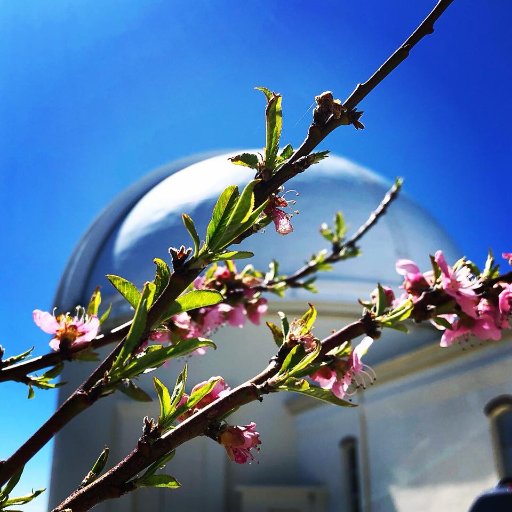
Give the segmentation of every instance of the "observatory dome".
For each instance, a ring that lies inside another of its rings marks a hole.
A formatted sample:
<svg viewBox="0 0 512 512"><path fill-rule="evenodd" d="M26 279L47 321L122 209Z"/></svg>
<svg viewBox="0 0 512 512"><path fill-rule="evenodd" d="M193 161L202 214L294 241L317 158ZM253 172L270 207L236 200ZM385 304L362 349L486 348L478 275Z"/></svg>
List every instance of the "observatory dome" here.
<svg viewBox="0 0 512 512"><path fill-rule="evenodd" d="M242 186L252 178L252 170L231 164L227 158L235 153L210 156L201 155L160 168L137 183L114 200L99 216L80 241L70 260L59 285L55 305L64 310L85 302L97 285L101 286L105 301L112 301L116 292L105 279L105 274L121 275L139 286L154 276L153 257L168 259L168 246L192 245L180 215L187 212L194 220L199 234L204 233L217 197L226 186L233 184ZM348 234L354 233L381 201L390 185L379 175L340 156L332 155L295 178L286 186L299 192L289 191L286 198L298 200L295 206L299 213L292 218L294 232L286 236L278 235L271 225L241 244L240 249L253 251L256 257L248 261L264 271L272 259L278 259L282 274L296 271L313 253L329 245L318 233L322 222L331 223L336 210L342 211L349 229ZM453 242L431 216L403 193L378 223L360 242L361 257L337 263L332 271L320 273L317 283L319 294L314 301L353 301L360 297L367 297L377 282L397 287L399 280L394 268L397 258L409 258L428 268L428 255L441 248L452 262L459 254ZM301 290L290 290L286 298L293 299L312 297Z"/></svg>

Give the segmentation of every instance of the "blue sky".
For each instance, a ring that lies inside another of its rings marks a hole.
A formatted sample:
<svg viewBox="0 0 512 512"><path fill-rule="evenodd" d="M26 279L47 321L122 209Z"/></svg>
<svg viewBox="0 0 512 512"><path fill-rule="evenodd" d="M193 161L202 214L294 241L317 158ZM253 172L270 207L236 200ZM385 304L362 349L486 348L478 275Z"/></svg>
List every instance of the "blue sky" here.
<svg viewBox="0 0 512 512"><path fill-rule="evenodd" d="M199 0L195 2L90 0L1 2L0 89L0 198L4 213L1 225L3 248L0 254L4 300L0 318L5 327L1 343L12 354L34 344L39 355L47 350L47 338L31 324L31 310L50 307L59 276L73 248L91 221L117 194L152 169L173 159L212 149L263 146L263 97L252 88L261 84L284 94L284 141L299 145L307 129L310 114L303 116L316 94L329 89L342 99L373 72L434 5L435 1L329 0ZM346 128L334 133L321 145L391 178L405 176L405 190L443 224L467 256L481 263L489 246L497 253L512 249L509 232L511 145L510 58L512 47L509 24L512 8L509 0L456 0L440 21L434 34L413 50L410 58L361 104L367 129L361 132ZM27 404L24 386L4 383L0 397L3 427L8 429L0 453L5 457L52 412L56 395L40 392ZM28 470L34 487L46 485L50 452L48 448Z"/></svg>

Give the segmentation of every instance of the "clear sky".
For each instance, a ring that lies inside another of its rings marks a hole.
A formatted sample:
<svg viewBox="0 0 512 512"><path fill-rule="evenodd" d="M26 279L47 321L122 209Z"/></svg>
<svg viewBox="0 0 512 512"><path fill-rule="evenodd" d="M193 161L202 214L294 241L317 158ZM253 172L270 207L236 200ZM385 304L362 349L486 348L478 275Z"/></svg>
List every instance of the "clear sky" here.
<svg viewBox="0 0 512 512"><path fill-rule="evenodd" d="M95 216L121 191L154 168L179 157L215 149L263 146L263 96L252 89L260 84L284 94L284 140L298 146L308 128L309 114L304 115L316 94L329 89L343 100L359 81L364 81L432 8L435 0L198 0L189 3L172 0L51 0L4 1L0 5L0 139L2 231L1 269L3 296L0 318L5 331L0 341L11 355L35 344L37 355L47 351L47 338L32 325L31 310L50 307L58 279L74 246ZM497 253L512 249L509 233L511 195L511 105L510 97L512 41L510 30L511 0L456 0L439 22L435 33L414 49L409 59L361 104L367 129L359 132L347 127L334 133L321 145L391 178L405 176L405 191L428 210L447 229L466 255L481 263L489 246ZM0 458L6 456L52 412L56 394L41 391L27 404L23 385L3 384L0 396L3 433ZM48 448L28 470L34 487L47 485L50 452ZM43 501L30 509L43 510Z"/></svg>

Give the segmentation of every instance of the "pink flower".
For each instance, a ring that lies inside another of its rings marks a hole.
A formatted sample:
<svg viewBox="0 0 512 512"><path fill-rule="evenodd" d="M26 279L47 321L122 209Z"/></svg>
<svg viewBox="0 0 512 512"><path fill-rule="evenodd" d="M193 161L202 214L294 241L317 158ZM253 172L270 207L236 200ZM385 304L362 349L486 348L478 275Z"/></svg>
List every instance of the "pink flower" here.
<svg viewBox="0 0 512 512"><path fill-rule="evenodd" d="M235 306L230 306L226 305L226 319L229 324L234 327L242 328L245 324L246 314L243 304L239 304Z"/></svg>
<svg viewBox="0 0 512 512"><path fill-rule="evenodd" d="M512 306L512 284L503 284L503 289L499 295L498 300L499 309L502 314L506 315L510 314Z"/></svg>
<svg viewBox="0 0 512 512"><path fill-rule="evenodd" d="M452 268L447 264L442 251L435 252L435 260L441 271L441 285L444 291L449 295L454 298L457 303L466 314L473 317L475 316L475 309L478 300L474 289L479 286L479 282L471 272L467 266L461 265L456 268Z"/></svg>
<svg viewBox="0 0 512 512"><path fill-rule="evenodd" d="M248 302L246 305L246 311L248 319L255 325L259 325L262 317L266 312L268 308L268 301L264 298L260 298L255 301Z"/></svg>
<svg viewBox="0 0 512 512"><path fill-rule="evenodd" d="M178 421L183 421L199 410L202 409L219 398L221 398L227 394L230 390L230 386L227 386L223 378L219 376L215 377L212 377L206 381L201 382L195 385L191 391L191 395L210 382L217 381L212 390L199 401L194 407L178 417ZM177 407L184 405L190 397L184 393Z"/></svg>
<svg viewBox="0 0 512 512"><path fill-rule="evenodd" d="M272 219L274 223L276 231L281 235L285 235L294 231L290 221L292 216L281 209L289 206L290 202L285 199L281 196L273 195L269 198L269 203L263 212ZM294 202L290 203L294 205Z"/></svg>
<svg viewBox="0 0 512 512"><path fill-rule="evenodd" d="M255 430L256 424L252 421L249 425L241 426L232 426L228 425L221 433L218 439L219 443L223 445L226 450L228 457L235 462L242 465L255 459L250 450L254 448L258 450L261 443L258 432Z"/></svg>
<svg viewBox="0 0 512 512"><path fill-rule="evenodd" d="M157 330L151 331L148 340L153 342L162 343L169 343L171 340L171 334L169 330L159 329Z"/></svg>
<svg viewBox="0 0 512 512"><path fill-rule="evenodd" d="M398 274L404 276L404 282L402 286L406 292L412 295L418 296L430 288L430 284L424 275L420 271L419 267L413 261L406 259L399 259L396 263L395 267Z"/></svg>
<svg viewBox="0 0 512 512"><path fill-rule="evenodd" d="M504 252L506 253L502 253L502 257L507 260L510 265L512 265L512 252Z"/></svg>
<svg viewBox="0 0 512 512"><path fill-rule="evenodd" d="M310 378L315 381L324 389L330 389L334 395L341 399L354 394L355 390L359 387L365 388L368 383L372 383L375 379L375 374L373 370L362 363L362 359L373 342L371 337L366 336L351 353L347 360L339 359L335 360L331 365L323 367L310 375Z"/></svg>
<svg viewBox="0 0 512 512"><path fill-rule="evenodd" d="M196 404L195 409L201 409L205 407L219 398L221 398L230 391L230 387L226 384L223 378L219 376L215 377L211 377L208 381L204 381L200 383L193 387L191 394L192 394L205 385L216 380L217 382L211 391L206 395Z"/></svg>
<svg viewBox="0 0 512 512"><path fill-rule="evenodd" d="M55 351L59 351L62 343L62 348L67 349L74 345L88 342L95 338L98 332L100 324L98 317L94 315L90 317L83 312L83 309L77 308L77 313L73 318L69 313L54 316L48 312L44 312L38 309L33 311L33 319L37 326L47 333L56 335L49 343L50 347ZM77 314L81 310L82 314Z"/></svg>

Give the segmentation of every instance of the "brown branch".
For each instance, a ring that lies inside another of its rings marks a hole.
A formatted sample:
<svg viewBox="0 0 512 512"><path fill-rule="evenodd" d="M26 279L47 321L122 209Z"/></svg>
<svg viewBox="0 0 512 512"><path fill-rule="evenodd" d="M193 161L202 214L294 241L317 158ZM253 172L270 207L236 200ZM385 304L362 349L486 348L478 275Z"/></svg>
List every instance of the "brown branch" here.
<svg viewBox="0 0 512 512"><path fill-rule="evenodd" d="M332 118L322 125L311 124L306 138L301 145L273 177L256 187L255 192L257 204L261 204L270 193L275 192L287 181L300 172L295 165L296 161L312 152L324 139L327 135L340 126L352 124L355 107L382 81L407 58L412 48L426 36L433 33L435 23L454 0L439 0L434 8L411 35L379 68L366 82L360 83L345 101L343 105L348 111L338 119Z"/></svg>
<svg viewBox="0 0 512 512"><path fill-rule="evenodd" d="M92 405L100 398L104 387L101 381L111 367L125 340L124 337L109 355L92 373L36 432L7 459L0 462L0 487L33 457L58 432L70 421L80 413ZM165 290L149 311L146 326L146 331L141 336L141 340L146 338L150 327L158 320L165 310L168 304L172 303L188 286L199 274L202 269L190 269L185 265L173 273Z"/></svg>
<svg viewBox="0 0 512 512"><path fill-rule="evenodd" d="M356 243L370 230L387 211L392 202L398 197L401 187L401 181L397 180L389 190L376 209L370 215L366 222L362 224L353 236L341 245L334 244L330 253L325 258L323 263L335 263L344 259L343 253L348 249L355 247ZM273 280L255 288L259 291L267 291L271 289L274 284L285 283L291 287L299 287L303 284L299 281L305 277L314 273L317 271L318 264L313 261L308 263L289 276L281 280Z"/></svg>

